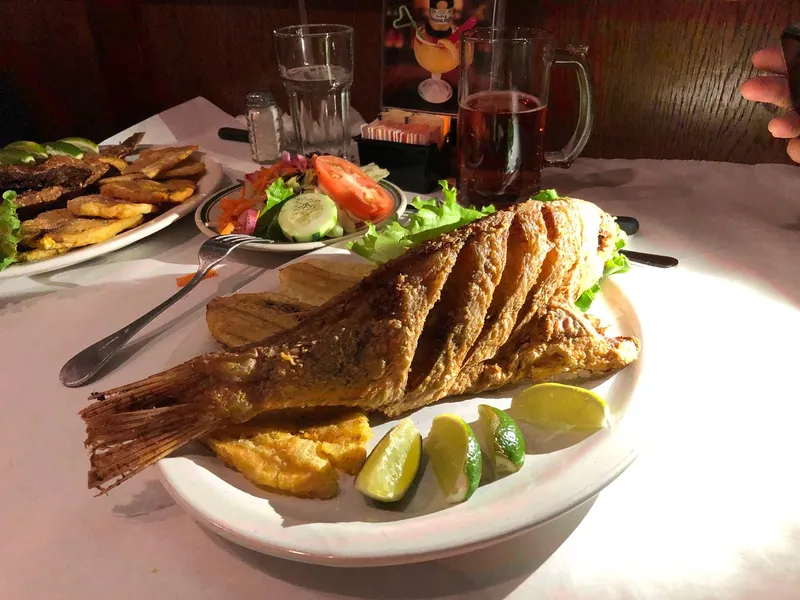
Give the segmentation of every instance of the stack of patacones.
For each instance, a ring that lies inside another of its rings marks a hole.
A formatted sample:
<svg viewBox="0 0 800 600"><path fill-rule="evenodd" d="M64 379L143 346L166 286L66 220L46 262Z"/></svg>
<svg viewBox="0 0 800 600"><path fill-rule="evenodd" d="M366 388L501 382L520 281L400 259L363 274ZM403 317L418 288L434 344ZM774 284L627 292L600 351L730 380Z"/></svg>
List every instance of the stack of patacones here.
<svg viewBox="0 0 800 600"><path fill-rule="evenodd" d="M41 164L6 166L0 174L0 188L17 191L18 215L21 221L20 245L28 249L18 254L19 262L33 262L62 254L72 249L100 243L140 224L146 219L190 198L197 188L196 179L205 172L205 164L193 154L198 150L198 146L142 149L135 161L129 162L125 158L134 153L143 134L139 133L119 145L102 148L99 153L85 153L81 159L54 155Z"/></svg>

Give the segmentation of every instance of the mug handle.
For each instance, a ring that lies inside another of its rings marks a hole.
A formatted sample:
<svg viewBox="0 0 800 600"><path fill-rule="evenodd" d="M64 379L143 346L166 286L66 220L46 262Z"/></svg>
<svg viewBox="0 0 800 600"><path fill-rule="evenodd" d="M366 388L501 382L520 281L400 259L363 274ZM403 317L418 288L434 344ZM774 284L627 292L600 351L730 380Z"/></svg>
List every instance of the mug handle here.
<svg viewBox="0 0 800 600"><path fill-rule="evenodd" d="M560 65L568 65L574 67L577 73L579 89L579 113L575 131L566 146L562 150L545 152L545 162L547 166L568 168L580 154L586 146L592 132L595 116L595 86L590 63L587 56L588 47L568 45L566 50L562 49L556 49L553 64Z"/></svg>

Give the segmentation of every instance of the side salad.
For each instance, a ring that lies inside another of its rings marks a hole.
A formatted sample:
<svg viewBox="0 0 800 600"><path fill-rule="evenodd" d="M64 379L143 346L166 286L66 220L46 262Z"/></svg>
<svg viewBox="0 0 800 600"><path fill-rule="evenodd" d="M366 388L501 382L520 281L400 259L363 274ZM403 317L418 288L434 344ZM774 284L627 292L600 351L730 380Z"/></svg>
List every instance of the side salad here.
<svg viewBox="0 0 800 600"><path fill-rule="evenodd" d="M370 224L367 232L361 239L347 244L350 250L375 263L382 264L402 254L409 248L445 232L451 231L494 212L495 208L490 206L480 209L458 205L456 190L443 180L439 182L443 192L443 200L416 197L411 204L417 211L409 216L405 224L393 221L380 231ZM627 235L617 226L614 242L616 246L611 257L604 265L603 276L588 289L582 292L575 303L576 307L585 312L590 307L599 291L601 283L604 278L616 273L622 273L630 269L630 262L620 251L627 243ZM551 202L561 198L553 188L539 192L530 199L544 202Z"/></svg>
<svg viewBox="0 0 800 600"><path fill-rule="evenodd" d="M373 164L361 168L344 159L332 156L314 156L310 161L302 156L293 156L285 152L280 162L247 175L239 197L226 197L219 203L222 211L217 224L219 234L242 233L276 241L295 242L310 242L328 238L335 238L373 226L391 216L395 209L394 201L387 191L377 183L390 173Z"/></svg>

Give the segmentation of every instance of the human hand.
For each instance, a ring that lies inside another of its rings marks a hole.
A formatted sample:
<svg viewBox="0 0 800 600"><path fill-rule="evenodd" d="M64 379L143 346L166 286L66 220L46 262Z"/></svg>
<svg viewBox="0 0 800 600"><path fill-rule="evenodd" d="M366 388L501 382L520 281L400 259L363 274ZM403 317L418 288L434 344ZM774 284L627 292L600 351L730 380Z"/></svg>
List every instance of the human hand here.
<svg viewBox="0 0 800 600"><path fill-rule="evenodd" d="M786 67L781 49L776 47L759 50L752 56L752 63L758 69L771 75L753 78L744 82L741 87L741 92L744 98L754 101L765 102L784 108L792 108L789 86L786 76ZM787 153L794 162L800 163L800 115L794 112L785 116L772 119L769 124L769 130L775 138L788 139Z"/></svg>

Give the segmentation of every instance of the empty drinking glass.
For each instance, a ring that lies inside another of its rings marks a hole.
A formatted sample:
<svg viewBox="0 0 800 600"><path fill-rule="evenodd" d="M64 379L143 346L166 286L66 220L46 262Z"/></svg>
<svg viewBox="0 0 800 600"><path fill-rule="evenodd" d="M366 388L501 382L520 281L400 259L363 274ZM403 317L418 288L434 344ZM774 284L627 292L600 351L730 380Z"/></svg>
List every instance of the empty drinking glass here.
<svg viewBox="0 0 800 600"><path fill-rule="evenodd" d="M274 31L274 35L280 74L288 94L297 147L297 151L302 154L320 153L348 157L350 144L349 124L350 90L353 79L353 30L350 26L321 24L288 26Z"/></svg>

